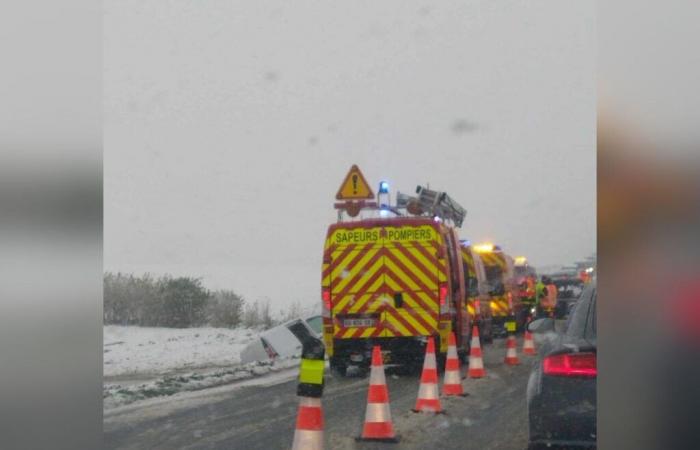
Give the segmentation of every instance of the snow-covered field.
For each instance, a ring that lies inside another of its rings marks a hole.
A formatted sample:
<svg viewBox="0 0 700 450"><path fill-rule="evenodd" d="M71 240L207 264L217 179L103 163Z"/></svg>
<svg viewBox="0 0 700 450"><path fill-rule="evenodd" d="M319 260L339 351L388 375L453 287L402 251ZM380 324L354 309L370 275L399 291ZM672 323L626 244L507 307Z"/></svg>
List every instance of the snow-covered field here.
<svg viewBox="0 0 700 450"><path fill-rule="evenodd" d="M103 397L105 409L158 397L170 396L189 391L195 391L287 371L294 377L299 363L298 358L291 358L256 362L240 365L240 351L257 336L258 331L247 329L200 328L182 329L137 327L131 326L103 326L103 348L104 374Z"/></svg>
<svg viewBox="0 0 700 450"><path fill-rule="evenodd" d="M240 360L240 351L257 335L256 331L248 329L204 328L176 329L110 325L103 327L103 376L108 377L142 374L147 375L160 375L177 371L211 367L226 367L238 364Z"/></svg>

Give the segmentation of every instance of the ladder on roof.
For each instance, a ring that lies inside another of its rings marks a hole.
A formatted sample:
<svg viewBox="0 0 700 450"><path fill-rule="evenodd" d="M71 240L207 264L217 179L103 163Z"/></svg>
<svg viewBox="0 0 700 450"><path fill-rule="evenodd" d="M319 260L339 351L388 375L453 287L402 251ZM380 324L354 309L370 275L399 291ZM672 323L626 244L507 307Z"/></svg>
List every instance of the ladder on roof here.
<svg viewBox="0 0 700 450"><path fill-rule="evenodd" d="M427 215L450 221L457 227L461 227L467 212L459 203L454 200L445 192L434 191L418 185L416 191L417 197L397 192L397 196L396 205L397 209L406 209L406 211L414 215Z"/></svg>

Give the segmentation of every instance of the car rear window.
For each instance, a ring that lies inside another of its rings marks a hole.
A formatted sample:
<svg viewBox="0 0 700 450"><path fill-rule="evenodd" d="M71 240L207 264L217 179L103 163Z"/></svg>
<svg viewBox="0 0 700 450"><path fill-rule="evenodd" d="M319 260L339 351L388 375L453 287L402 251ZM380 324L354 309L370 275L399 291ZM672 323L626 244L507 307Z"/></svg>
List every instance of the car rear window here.
<svg viewBox="0 0 700 450"><path fill-rule="evenodd" d="M300 320L296 322L288 325L288 329L293 333L302 344L311 338L312 336L309 330Z"/></svg>
<svg viewBox="0 0 700 450"><path fill-rule="evenodd" d="M308 327L312 328L316 333L321 334L322 332L322 316L314 316L306 319L306 323L310 326Z"/></svg>

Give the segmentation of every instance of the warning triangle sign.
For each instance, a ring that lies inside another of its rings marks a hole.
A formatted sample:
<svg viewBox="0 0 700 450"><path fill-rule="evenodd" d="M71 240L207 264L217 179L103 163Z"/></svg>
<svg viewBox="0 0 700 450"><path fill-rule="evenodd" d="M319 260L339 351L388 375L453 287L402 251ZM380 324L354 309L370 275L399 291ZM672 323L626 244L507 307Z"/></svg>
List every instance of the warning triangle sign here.
<svg viewBox="0 0 700 450"><path fill-rule="evenodd" d="M339 200L373 199L375 195L357 165L353 165L346 176L336 196L336 200Z"/></svg>

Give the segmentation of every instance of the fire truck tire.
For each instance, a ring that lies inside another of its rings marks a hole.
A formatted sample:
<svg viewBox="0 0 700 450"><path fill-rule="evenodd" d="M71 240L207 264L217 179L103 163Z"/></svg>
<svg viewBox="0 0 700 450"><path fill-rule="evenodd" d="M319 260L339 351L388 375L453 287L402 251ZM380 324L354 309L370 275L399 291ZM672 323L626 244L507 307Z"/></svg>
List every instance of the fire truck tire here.
<svg viewBox="0 0 700 450"><path fill-rule="evenodd" d="M345 362L341 361L337 358L331 356L329 363L332 374L341 377L345 377L347 373L347 366Z"/></svg>

